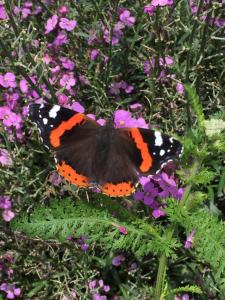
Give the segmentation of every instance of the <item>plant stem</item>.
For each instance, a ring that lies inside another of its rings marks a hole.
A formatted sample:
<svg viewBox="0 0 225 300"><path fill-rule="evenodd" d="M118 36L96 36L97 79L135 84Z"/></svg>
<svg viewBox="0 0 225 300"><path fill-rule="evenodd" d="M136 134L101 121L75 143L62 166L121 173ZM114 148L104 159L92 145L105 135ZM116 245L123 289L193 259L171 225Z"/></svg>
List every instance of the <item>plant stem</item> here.
<svg viewBox="0 0 225 300"><path fill-rule="evenodd" d="M190 37L188 43L188 49L186 63L185 81L187 83L189 83L190 80L189 79L190 61L191 55L191 49L194 37L197 27L198 21L198 17L202 8L203 2L203 0L200 0L196 17L195 18ZM187 97L186 98L186 104L187 122L187 127L190 128L192 123L191 120L191 116L189 103Z"/></svg>
<svg viewBox="0 0 225 300"><path fill-rule="evenodd" d="M166 273L167 263L167 258L165 253L163 253L159 259L159 264L156 281L154 297L154 300L160 300L162 295L162 292L164 288L164 282ZM188 211L188 209L191 205L190 201L188 201L190 192L193 184L189 184L185 189L181 200L180 203L181 206L186 206ZM190 177L194 176L198 171L200 163L197 159L192 166ZM167 233L166 239L170 240L172 237L177 228L177 225L173 224L172 224L170 229Z"/></svg>

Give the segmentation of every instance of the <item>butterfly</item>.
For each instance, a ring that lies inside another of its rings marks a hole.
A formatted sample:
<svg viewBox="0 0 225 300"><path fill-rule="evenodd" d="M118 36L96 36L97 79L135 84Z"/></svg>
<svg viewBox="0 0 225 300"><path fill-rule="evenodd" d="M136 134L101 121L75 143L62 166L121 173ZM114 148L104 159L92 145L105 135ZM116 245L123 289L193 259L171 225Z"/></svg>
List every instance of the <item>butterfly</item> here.
<svg viewBox="0 0 225 300"><path fill-rule="evenodd" d="M170 160L172 160L180 156L183 148L180 142L173 138L157 131L141 128L115 128L112 121L108 120L104 126L99 125L96 121L83 114L74 111L57 105L41 104L31 104L29 107L29 116L31 120L36 123L40 131L41 137L45 146L55 151L58 173L70 183L74 184L79 187L98 187L102 193L106 194L112 197L128 196L135 191L135 185L140 175L147 175L156 173Z"/></svg>

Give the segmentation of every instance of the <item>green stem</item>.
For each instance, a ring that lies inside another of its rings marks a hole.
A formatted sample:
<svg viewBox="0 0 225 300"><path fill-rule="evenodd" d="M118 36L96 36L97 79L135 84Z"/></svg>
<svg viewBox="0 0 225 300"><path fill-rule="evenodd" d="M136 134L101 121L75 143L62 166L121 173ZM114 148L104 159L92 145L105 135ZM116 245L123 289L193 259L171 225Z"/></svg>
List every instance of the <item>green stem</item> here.
<svg viewBox="0 0 225 300"><path fill-rule="evenodd" d="M198 8L197 15L195 18L194 24L193 25L191 34L189 38L188 47L187 57L186 62L185 82L188 83L189 83L190 80L189 79L190 61L191 55L191 49L195 33L197 29L198 19L198 17L202 8L203 2L203 0L200 0ZM191 128L192 123L191 120L191 115L189 103L187 98L186 100L186 106L187 120L187 124L188 128Z"/></svg>
<svg viewBox="0 0 225 300"><path fill-rule="evenodd" d="M161 298L164 287L164 282L166 274L167 262L167 258L165 253L163 253L159 259L159 264L156 281L154 297L154 300L160 300ZM180 202L180 205L184 206L185 205L188 209L191 205L189 198L189 195L193 184L189 184L185 189L182 198ZM166 235L166 239L170 240L172 237L177 228L177 225L173 224L172 224L170 229L169 230ZM198 171L200 163L199 161L195 161L192 167L190 177L194 176Z"/></svg>

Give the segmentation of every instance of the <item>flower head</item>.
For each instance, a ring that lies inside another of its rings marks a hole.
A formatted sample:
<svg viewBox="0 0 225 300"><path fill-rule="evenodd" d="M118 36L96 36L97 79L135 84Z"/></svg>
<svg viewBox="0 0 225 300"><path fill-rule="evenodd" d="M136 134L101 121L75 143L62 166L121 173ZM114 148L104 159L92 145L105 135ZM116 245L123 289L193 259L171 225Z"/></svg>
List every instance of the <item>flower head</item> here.
<svg viewBox="0 0 225 300"><path fill-rule="evenodd" d="M0 85L2 85L2 87L7 88L14 88L18 85L16 83L16 79L14 74L10 72L8 72L4 75L0 75Z"/></svg>
<svg viewBox="0 0 225 300"><path fill-rule="evenodd" d="M187 249L192 248L193 246L193 241L194 243L193 239L196 232L196 231L194 228L187 237L186 242L185 240L184 248Z"/></svg>
<svg viewBox="0 0 225 300"><path fill-rule="evenodd" d="M117 267L121 265L124 260L125 262L125 258L124 255L119 255L117 256L112 259L112 265Z"/></svg>
<svg viewBox="0 0 225 300"><path fill-rule="evenodd" d="M53 15L52 17L48 19L46 24L45 27L45 34L49 34L48 33L54 30L58 22L58 17L57 15Z"/></svg>
<svg viewBox="0 0 225 300"><path fill-rule="evenodd" d="M128 10L124 10L120 15L120 21L126 25L126 26L130 27L134 25L135 21L135 17L131 16L130 11Z"/></svg>
<svg viewBox="0 0 225 300"><path fill-rule="evenodd" d="M0 149L0 165L5 166L10 166L12 165L12 161L7 150L5 149Z"/></svg>
<svg viewBox="0 0 225 300"><path fill-rule="evenodd" d="M62 29L64 29L68 31L72 31L77 25L77 21L75 20L70 20L66 18L61 18L59 23L59 27Z"/></svg>
<svg viewBox="0 0 225 300"><path fill-rule="evenodd" d="M21 292L21 289L16 287L16 285L15 284L11 285L6 283L2 283L0 286L0 291L4 291L6 293L6 297L9 299L14 299L16 297L20 296Z"/></svg>

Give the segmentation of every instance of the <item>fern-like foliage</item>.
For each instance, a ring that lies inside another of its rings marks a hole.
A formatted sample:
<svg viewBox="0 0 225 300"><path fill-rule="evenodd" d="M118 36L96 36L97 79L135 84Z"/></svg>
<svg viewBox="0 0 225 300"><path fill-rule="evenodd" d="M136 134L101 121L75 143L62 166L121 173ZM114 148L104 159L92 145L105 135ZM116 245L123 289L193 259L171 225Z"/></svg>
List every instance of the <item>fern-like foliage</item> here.
<svg viewBox="0 0 225 300"><path fill-rule="evenodd" d="M175 249L181 245L176 238L169 241L163 237L163 227L155 227L138 218L115 202L107 198L102 202L93 200L91 204L84 201L76 200L73 201L69 198L61 200L52 200L47 207L37 206L29 216L25 214L19 217L15 218L11 224L12 228L24 232L30 236L38 236L44 239L56 239L63 241L69 236L73 235L77 236L88 235L89 239L89 243L96 242L102 245L105 249L120 250L127 250L132 251L138 257L146 255L150 253L158 254L165 253L169 256L173 254ZM121 234L118 227L124 226L128 232L127 234ZM117 217L113 217L112 211L117 213Z"/></svg>
<svg viewBox="0 0 225 300"><path fill-rule="evenodd" d="M225 292L225 248L224 244L225 238L225 223L212 214L211 214L204 209L200 208L193 212L187 211L186 207L183 207L173 200L169 200L169 205L166 209L171 222L176 223L180 225L185 228L187 235L194 228L196 231L194 238L194 244L193 251L196 257L200 260L210 265L214 274L215 278L219 284L221 291Z"/></svg>

